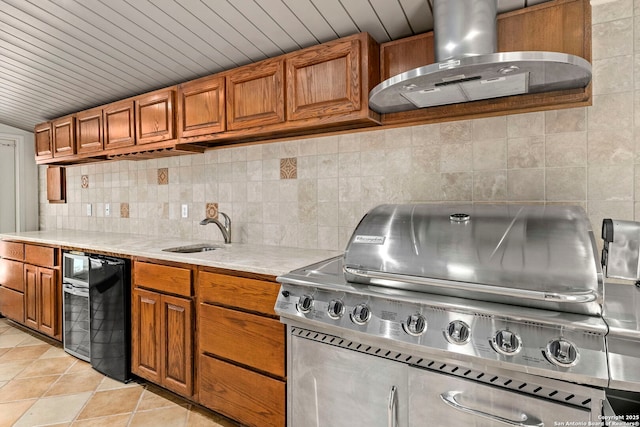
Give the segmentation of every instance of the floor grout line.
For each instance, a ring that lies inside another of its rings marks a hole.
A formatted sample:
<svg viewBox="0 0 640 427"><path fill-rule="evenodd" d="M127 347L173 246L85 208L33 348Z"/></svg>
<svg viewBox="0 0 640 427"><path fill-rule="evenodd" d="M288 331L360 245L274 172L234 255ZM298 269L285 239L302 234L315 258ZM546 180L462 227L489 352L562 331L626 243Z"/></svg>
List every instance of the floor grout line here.
<svg viewBox="0 0 640 427"><path fill-rule="evenodd" d="M99 390L110 378L99 373L102 377L93 390L76 393L72 392L46 396L52 389L62 381L64 376L74 376L85 372L81 365L88 362L77 359L60 373L22 378L16 378L32 366L35 362L50 359L73 357L66 352L59 356L42 358L53 349L64 351L59 343L55 343L30 333L19 326L0 317L0 337L18 334L26 335L11 347L1 347L0 351L7 349L0 357L14 349L45 344L50 347L16 372L12 372L10 379L0 381L0 390L12 381L57 376L55 380L37 397L26 398L3 403L15 403L32 401L32 403L20 413L15 413L16 418L13 425L29 418L25 418L36 404L45 400L59 398L64 401L66 397L88 393L88 397L79 407L76 414L66 423L70 426L78 422L91 424L90 420L99 420L122 415L122 425L130 427L139 423L136 419L136 414L145 414L146 422L156 410L159 417L165 416L167 410L175 408L183 408L186 412L185 416L177 419L182 421L178 425L185 427L191 422L198 423L209 421L210 427L220 427L234 425L223 420L221 416L207 410L175 393L142 380L135 379L127 384L110 384L110 388ZM130 413L108 414L80 420L78 418L97 394L103 392L109 392L130 387L140 387L141 391L134 408ZM38 418L32 414L33 419L41 419L41 427L56 425L61 422L51 422L55 416ZM163 399L157 401L153 400L149 409L140 410L143 400L148 399ZM28 346L19 345L34 338L38 339L40 343L33 342ZM0 363L0 368L6 363L18 362L22 359L18 359ZM161 417L159 418L155 425L162 425ZM124 415L128 416L125 423ZM14 333L5 334L9 331ZM66 390L61 387L60 391Z"/></svg>

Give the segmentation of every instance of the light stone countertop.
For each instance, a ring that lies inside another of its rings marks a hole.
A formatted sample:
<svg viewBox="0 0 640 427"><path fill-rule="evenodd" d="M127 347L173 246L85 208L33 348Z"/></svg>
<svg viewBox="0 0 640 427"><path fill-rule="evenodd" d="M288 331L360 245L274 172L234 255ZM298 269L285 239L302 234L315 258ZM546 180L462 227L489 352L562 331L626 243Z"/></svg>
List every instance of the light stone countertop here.
<svg viewBox="0 0 640 427"><path fill-rule="evenodd" d="M134 234L78 231L74 230L50 230L0 234L1 240L18 240L26 242L70 247L89 252L94 251L150 258L240 271L277 276L302 267L342 254L342 252L335 251L237 243L225 245L220 242L203 240L199 241L176 238L160 238ZM201 243L223 246L223 248L204 252L182 254L161 251L163 249Z"/></svg>

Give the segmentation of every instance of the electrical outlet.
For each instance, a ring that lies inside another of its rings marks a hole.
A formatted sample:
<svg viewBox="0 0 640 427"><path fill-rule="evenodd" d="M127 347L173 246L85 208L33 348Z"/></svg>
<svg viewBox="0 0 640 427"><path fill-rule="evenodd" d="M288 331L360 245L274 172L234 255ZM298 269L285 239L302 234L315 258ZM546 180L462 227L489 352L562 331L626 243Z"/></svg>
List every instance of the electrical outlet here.
<svg viewBox="0 0 640 427"><path fill-rule="evenodd" d="M186 204L182 204L181 207L181 217L184 218L188 218L188 205Z"/></svg>
<svg viewBox="0 0 640 427"><path fill-rule="evenodd" d="M107 203L105 205L105 216L110 216L110 205L111 204Z"/></svg>
<svg viewBox="0 0 640 427"><path fill-rule="evenodd" d="M87 204L86 207L86 212L87 216L91 216L92 214L92 206L91 204Z"/></svg>

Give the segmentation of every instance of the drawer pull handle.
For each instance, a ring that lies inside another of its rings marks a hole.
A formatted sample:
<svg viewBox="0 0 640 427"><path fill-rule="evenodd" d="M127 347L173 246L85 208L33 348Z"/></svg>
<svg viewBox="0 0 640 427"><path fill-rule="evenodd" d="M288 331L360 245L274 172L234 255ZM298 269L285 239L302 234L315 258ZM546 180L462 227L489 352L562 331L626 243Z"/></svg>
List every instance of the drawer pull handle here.
<svg viewBox="0 0 640 427"><path fill-rule="evenodd" d="M439 395L442 401L453 408L457 410L475 415L503 423L507 425L521 427L544 427L544 423L538 420L534 417L529 416L523 413L521 416L521 420L512 420L492 414L467 407L459 403L455 398L462 392L456 391L449 391Z"/></svg>

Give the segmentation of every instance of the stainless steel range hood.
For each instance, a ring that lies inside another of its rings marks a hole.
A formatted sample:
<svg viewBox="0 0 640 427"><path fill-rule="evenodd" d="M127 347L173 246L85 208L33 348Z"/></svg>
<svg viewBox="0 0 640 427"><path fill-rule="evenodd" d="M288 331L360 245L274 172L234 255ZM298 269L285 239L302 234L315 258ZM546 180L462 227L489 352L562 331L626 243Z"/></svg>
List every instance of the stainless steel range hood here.
<svg viewBox="0 0 640 427"><path fill-rule="evenodd" d="M370 92L369 103L371 109L380 113L390 113L440 105L459 103L514 95L580 88L587 86L591 79L591 64L583 58L565 53L537 51L509 52L497 52L497 34L496 23L497 9L496 0L433 0L435 63L414 69L395 76L379 84Z"/></svg>

